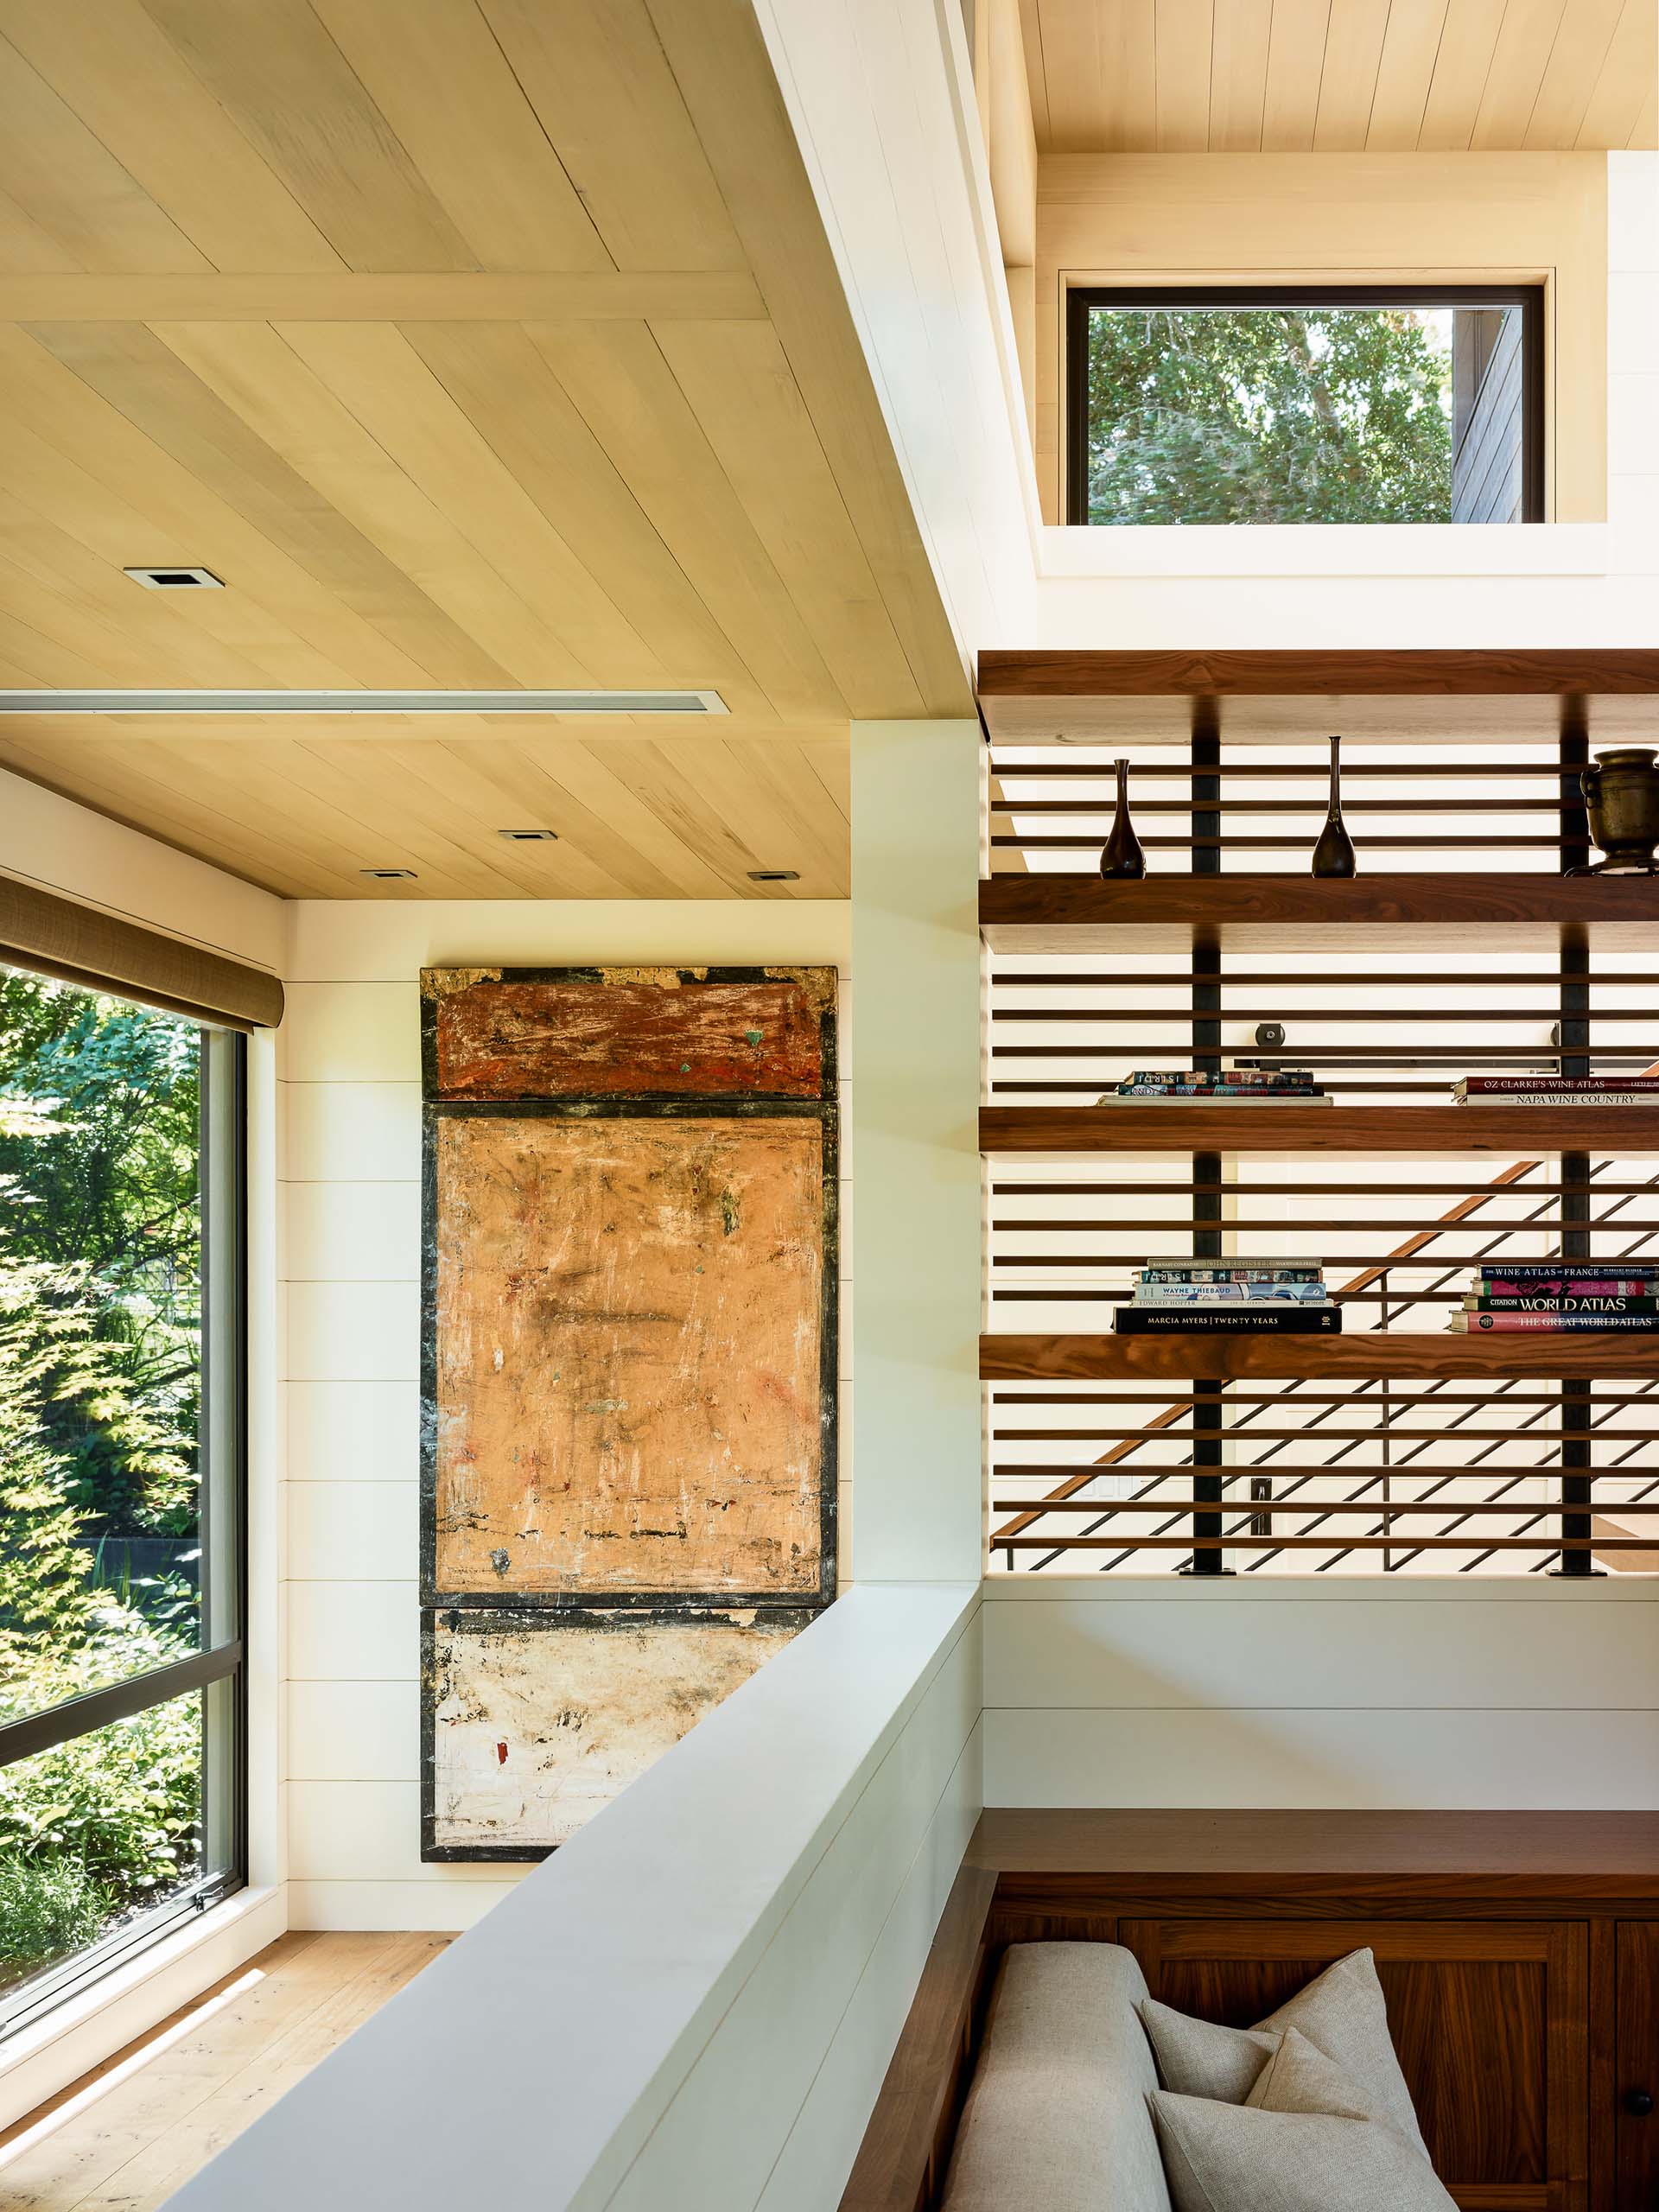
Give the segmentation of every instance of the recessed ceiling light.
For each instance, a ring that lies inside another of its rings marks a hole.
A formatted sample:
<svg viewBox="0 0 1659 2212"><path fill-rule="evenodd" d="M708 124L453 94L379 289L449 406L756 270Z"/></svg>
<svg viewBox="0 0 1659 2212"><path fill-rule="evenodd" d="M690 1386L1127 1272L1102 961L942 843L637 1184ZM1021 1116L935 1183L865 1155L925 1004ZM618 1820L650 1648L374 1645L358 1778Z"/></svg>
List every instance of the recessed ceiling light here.
<svg viewBox="0 0 1659 2212"><path fill-rule="evenodd" d="M772 869L763 868L747 871L748 880L758 882L781 882L799 880L799 872L791 869Z"/></svg>
<svg viewBox="0 0 1659 2212"><path fill-rule="evenodd" d="M170 565L129 567L123 571L127 576L148 588L166 589L224 588L222 580L204 567Z"/></svg>
<svg viewBox="0 0 1659 2212"><path fill-rule="evenodd" d="M394 867L379 868L364 868L358 872L364 876L377 880L416 880L416 872L410 868Z"/></svg>
<svg viewBox="0 0 1659 2212"><path fill-rule="evenodd" d="M511 842L557 842L559 834L549 829L531 828L528 829L502 829L496 831L498 836Z"/></svg>

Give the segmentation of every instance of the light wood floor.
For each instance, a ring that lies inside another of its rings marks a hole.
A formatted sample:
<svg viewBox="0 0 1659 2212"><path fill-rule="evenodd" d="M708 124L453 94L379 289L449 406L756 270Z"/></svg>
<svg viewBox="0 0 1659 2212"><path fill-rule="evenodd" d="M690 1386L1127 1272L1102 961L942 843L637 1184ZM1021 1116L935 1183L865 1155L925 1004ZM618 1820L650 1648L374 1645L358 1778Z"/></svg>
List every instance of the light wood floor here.
<svg viewBox="0 0 1659 2212"><path fill-rule="evenodd" d="M444 1948L451 1938L432 1934L295 1933L287 1936L0 2137L0 2212L151 2212Z"/></svg>

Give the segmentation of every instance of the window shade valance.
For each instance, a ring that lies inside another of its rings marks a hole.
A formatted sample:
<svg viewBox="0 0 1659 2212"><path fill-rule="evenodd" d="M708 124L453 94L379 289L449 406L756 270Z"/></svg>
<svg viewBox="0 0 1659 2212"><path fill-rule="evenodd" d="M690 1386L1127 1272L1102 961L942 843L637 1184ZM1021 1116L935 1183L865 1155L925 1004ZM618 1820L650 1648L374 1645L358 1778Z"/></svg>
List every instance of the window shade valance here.
<svg viewBox="0 0 1659 2212"><path fill-rule="evenodd" d="M283 1018L284 998L281 981L266 971L110 915L17 880L0 877L0 963L28 969L91 988L105 989L209 1024L245 1031L276 1027Z"/></svg>

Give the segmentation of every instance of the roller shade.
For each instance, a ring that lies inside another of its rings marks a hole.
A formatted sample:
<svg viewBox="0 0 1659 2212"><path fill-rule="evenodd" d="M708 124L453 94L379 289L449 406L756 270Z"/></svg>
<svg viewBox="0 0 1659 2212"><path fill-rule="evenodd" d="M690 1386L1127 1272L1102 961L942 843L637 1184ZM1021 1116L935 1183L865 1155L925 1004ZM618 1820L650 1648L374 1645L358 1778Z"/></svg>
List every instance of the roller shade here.
<svg viewBox="0 0 1659 2212"><path fill-rule="evenodd" d="M248 1032L280 1024L285 1001L280 980L266 971L170 938L14 879L0 877L0 962L87 988L105 990L205 1023Z"/></svg>

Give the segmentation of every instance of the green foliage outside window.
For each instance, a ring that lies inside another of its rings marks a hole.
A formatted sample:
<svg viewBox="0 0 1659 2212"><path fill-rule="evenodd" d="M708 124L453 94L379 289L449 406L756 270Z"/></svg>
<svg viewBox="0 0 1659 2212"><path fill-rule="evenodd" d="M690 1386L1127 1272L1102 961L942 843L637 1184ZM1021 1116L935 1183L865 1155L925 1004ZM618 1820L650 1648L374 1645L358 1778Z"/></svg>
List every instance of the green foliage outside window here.
<svg viewBox="0 0 1659 2212"><path fill-rule="evenodd" d="M1451 518L1450 313L1395 308L1204 309L1126 307L1088 315L1087 521L1094 524L1447 522Z"/></svg>
<svg viewBox="0 0 1659 2212"><path fill-rule="evenodd" d="M190 1024L0 969L0 1721L33 1713L175 1660L196 1648L194 1552L200 1314L197 1033ZM188 1695L0 1769L0 1984L85 1945L110 1923L173 1887L199 1856L200 1700ZM125 1558L135 1539L162 1562L149 1573L105 1573L105 1554Z"/></svg>

